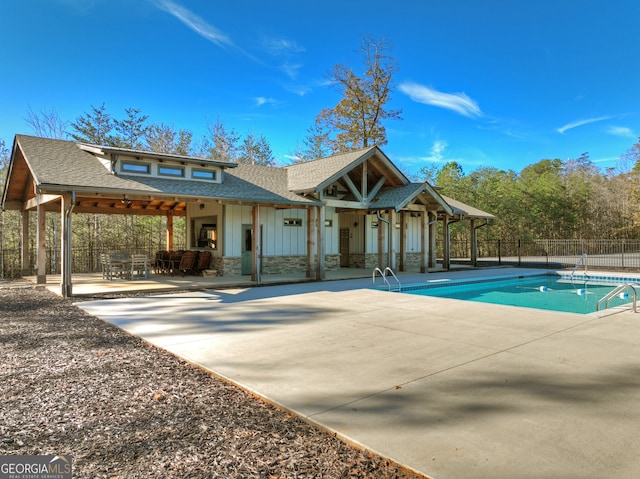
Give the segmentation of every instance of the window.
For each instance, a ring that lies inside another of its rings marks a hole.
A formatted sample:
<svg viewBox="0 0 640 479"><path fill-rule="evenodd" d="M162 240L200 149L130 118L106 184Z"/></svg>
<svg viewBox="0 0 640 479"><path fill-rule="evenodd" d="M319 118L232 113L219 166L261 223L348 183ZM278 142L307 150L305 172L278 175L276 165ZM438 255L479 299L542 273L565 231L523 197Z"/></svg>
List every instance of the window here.
<svg viewBox="0 0 640 479"><path fill-rule="evenodd" d="M325 222L325 227L332 227L332 219L326 219Z"/></svg>
<svg viewBox="0 0 640 479"><path fill-rule="evenodd" d="M151 170L149 163L135 162L123 161L121 164L121 171L127 173L150 174Z"/></svg>
<svg viewBox="0 0 640 479"><path fill-rule="evenodd" d="M184 167L174 166L160 165L158 168L158 174L163 176L180 177L184 177Z"/></svg>
<svg viewBox="0 0 640 479"><path fill-rule="evenodd" d="M191 173L191 177L194 179L211 180L216 180L216 171L214 170L197 169L193 168Z"/></svg>
<svg viewBox="0 0 640 479"><path fill-rule="evenodd" d="M285 218L284 221L284 226L302 226L302 219L298 218Z"/></svg>

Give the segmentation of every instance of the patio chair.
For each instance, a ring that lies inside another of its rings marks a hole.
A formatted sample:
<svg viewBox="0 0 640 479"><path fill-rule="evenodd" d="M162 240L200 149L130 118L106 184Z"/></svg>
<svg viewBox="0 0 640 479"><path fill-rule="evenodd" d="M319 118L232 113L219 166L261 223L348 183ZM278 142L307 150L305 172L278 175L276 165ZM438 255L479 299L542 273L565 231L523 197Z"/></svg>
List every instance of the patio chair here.
<svg viewBox="0 0 640 479"><path fill-rule="evenodd" d="M167 251L163 256L163 274L175 274L179 267L181 260L182 255L183 251Z"/></svg>
<svg viewBox="0 0 640 479"><path fill-rule="evenodd" d="M100 259L103 279L106 279L110 281L115 278L119 278L123 277L125 272L123 266L123 264L119 261L114 261L110 254L100 254Z"/></svg>
<svg viewBox="0 0 640 479"><path fill-rule="evenodd" d="M197 260L192 269L192 272L197 275L203 275L203 271L210 268L211 259L212 255L210 251L200 251L198 255Z"/></svg>
<svg viewBox="0 0 640 479"><path fill-rule="evenodd" d="M181 257L180 263L177 269L184 276L191 271L194 265L196 253L195 251L185 251Z"/></svg>
<svg viewBox="0 0 640 479"><path fill-rule="evenodd" d="M149 267L149 262L147 256L143 254L133 254L130 259L130 268L128 274L128 278L132 280L145 278L149 278L150 274Z"/></svg>
<svg viewBox="0 0 640 479"><path fill-rule="evenodd" d="M155 260L153 265L155 273L157 274L161 274L165 273L164 264L164 262L167 256L168 252L166 251L158 251L155 255Z"/></svg>

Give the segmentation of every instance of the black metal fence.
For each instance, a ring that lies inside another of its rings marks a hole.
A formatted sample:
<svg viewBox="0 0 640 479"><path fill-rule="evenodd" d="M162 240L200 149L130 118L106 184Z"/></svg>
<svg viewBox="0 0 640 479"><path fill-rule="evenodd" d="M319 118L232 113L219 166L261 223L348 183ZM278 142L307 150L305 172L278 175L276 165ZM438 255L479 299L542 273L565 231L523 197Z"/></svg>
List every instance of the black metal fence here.
<svg viewBox="0 0 640 479"><path fill-rule="evenodd" d="M478 266L498 266L502 265L556 269L582 268L601 270L640 270L640 240L633 240L602 239L598 240L500 240L478 241ZM471 245L469 241L452 241L451 248L451 261L458 263L470 263Z"/></svg>
<svg viewBox="0 0 640 479"><path fill-rule="evenodd" d="M77 273L88 273L99 272L101 267L99 259L101 254L109 253L144 254L153 259L156 252L166 249L165 244L147 244L133 247L127 245L106 247L76 246L72 247L72 272ZM21 276L21 252L17 249L5 249L0 252L0 279L14 279ZM46 248L46 274L59 274L59 251L52 248ZM31 265L28 272L31 276L36 274L36 255L35 251L30 250L29 264ZM184 249L184 245L174 245L175 250Z"/></svg>
<svg viewBox="0 0 640 479"><path fill-rule="evenodd" d="M484 240L478 242L478 267L509 266L561 269L581 268L617 271L622 270L640 270L640 240L514 240ZM73 247L72 269L74 273L88 273L100 271L99 256L103 253L125 252L131 254L145 254L150 257L154 257L157 251L165 249L165 244L147 244L139 246L122 245L105 249L89 246ZM20 251L16 249L5 249L0 252L0 279L13 279L21 276L21 266ZM470 264L471 246L470 241L451 241L451 263ZM46 270L47 274L59 273L59 252L48 247ZM29 261L32 270L28 274L35 274L36 257L31 248ZM175 250L183 249L185 245L174 245Z"/></svg>

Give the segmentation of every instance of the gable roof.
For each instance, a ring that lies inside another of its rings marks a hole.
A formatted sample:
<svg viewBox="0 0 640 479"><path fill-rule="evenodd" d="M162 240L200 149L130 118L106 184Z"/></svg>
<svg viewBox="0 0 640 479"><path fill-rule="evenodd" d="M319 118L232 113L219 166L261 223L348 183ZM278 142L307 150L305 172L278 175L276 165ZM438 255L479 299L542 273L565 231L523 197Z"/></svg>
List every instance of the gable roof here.
<svg viewBox="0 0 640 479"><path fill-rule="evenodd" d="M454 212L444 199L427 183L411 183L402 187L382 189L371 203L369 210L388 209L395 209L397 212L418 198L422 203L431 208L433 208L452 216Z"/></svg>
<svg viewBox="0 0 640 479"><path fill-rule="evenodd" d="M396 177L398 183L405 184L409 182L405 175L401 172L377 146L366 148L306 162L296 164L285 167L288 171L288 188L292 191L299 193L310 192L318 192L330 185L349 172L366 161L375 157L379 164L383 165L388 174Z"/></svg>

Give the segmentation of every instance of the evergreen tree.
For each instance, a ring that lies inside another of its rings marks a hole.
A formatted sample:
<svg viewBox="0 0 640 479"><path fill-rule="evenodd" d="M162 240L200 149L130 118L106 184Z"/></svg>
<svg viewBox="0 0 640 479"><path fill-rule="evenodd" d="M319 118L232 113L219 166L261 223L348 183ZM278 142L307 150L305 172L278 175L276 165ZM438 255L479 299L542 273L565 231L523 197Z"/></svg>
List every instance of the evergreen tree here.
<svg viewBox="0 0 640 479"><path fill-rule="evenodd" d="M99 108L91 106L92 111L76 118L75 122L71 124L72 128L76 131L71 133L71 137L76 141L93 144L111 146L118 146L118 140L111 133L114 127L114 121L109 113L107 113L104 102Z"/></svg>
<svg viewBox="0 0 640 479"><path fill-rule="evenodd" d="M143 125L148 118L148 115L141 115L139 109L131 108L126 108L125 112L127 116L124 120L114 120L113 125L118 134L117 135L114 140L120 147L134 149L142 149L143 145L141 140L146 136L147 127Z"/></svg>

